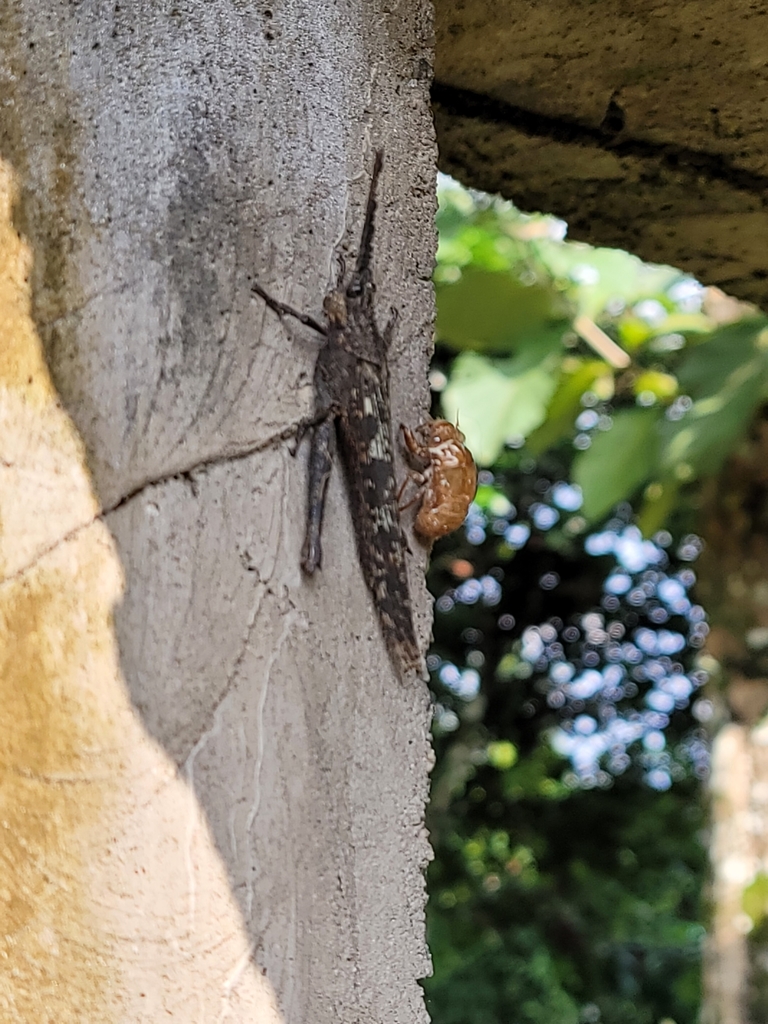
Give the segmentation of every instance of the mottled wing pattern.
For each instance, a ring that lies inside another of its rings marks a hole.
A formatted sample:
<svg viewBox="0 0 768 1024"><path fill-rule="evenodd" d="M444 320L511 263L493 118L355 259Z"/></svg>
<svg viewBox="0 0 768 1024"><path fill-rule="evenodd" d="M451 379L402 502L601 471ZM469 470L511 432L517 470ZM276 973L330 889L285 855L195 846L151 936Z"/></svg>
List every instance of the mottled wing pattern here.
<svg viewBox="0 0 768 1024"><path fill-rule="evenodd" d="M340 449L348 484L350 504L363 574L374 600L388 647L405 668L414 669L420 667L420 656L413 625L405 557L406 546L400 523L397 501L386 367L361 359L356 364L345 405L339 417Z"/></svg>

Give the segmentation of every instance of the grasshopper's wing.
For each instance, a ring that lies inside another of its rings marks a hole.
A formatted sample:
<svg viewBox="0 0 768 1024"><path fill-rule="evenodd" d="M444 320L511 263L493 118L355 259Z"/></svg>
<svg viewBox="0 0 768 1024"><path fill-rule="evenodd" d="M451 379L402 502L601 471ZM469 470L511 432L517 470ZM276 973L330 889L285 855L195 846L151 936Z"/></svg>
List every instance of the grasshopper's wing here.
<svg viewBox="0 0 768 1024"><path fill-rule="evenodd" d="M386 366L359 359L352 376L346 402L339 419L340 449L349 491L349 498L360 561L365 580L372 593L388 650L401 669L419 669L421 658L414 629L405 555L406 547L398 512Z"/></svg>

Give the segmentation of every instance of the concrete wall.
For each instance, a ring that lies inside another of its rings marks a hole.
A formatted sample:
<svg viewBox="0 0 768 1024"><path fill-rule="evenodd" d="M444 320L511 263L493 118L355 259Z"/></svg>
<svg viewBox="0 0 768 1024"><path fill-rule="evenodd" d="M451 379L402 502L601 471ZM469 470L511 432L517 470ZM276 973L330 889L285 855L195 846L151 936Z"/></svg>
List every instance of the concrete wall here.
<svg viewBox="0 0 768 1024"><path fill-rule="evenodd" d="M683 3L574 0L436 0L435 114L442 169L475 187L501 193L523 209L556 213L569 221L570 237L594 244L623 247L647 260L679 266L711 285L768 308L768 211L764 202L768 183L768 136L764 130L768 103L768 13L762 5L716 0Z"/></svg>
<svg viewBox="0 0 768 1024"><path fill-rule="evenodd" d="M319 316L338 250L356 246L375 147L386 148L377 225L376 277L383 321L393 305L400 313L392 362L394 419L415 420L427 404L426 367L431 344L435 149L430 117L431 21L427 1L343 0L339 4L184 2L21 2L0 3L2 224L0 386L0 629L2 644L0 751L0 1016L5 1021L159 1021L409 1022L426 1019L417 979L429 970L423 932L423 869L430 852L422 820L430 759L426 687L393 676L359 567L340 473L331 481L323 573L308 583L298 569L303 530L306 450L292 458L288 438L312 406L311 377L318 343L309 330L280 322L250 292L253 277L282 299ZM413 559L413 591L424 643L430 630L421 553Z"/></svg>

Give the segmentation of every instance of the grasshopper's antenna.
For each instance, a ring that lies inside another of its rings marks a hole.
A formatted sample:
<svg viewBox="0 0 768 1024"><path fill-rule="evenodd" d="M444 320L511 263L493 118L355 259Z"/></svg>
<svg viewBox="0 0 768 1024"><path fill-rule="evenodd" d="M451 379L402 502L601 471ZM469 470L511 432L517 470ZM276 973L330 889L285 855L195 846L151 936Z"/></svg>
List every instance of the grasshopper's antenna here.
<svg viewBox="0 0 768 1024"><path fill-rule="evenodd" d="M348 290L350 294L360 294L365 286L371 283L372 250L374 231L374 219L376 208L376 193L378 181L383 164L383 149L376 152L367 202L365 218L355 270L350 281Z"/></svg>

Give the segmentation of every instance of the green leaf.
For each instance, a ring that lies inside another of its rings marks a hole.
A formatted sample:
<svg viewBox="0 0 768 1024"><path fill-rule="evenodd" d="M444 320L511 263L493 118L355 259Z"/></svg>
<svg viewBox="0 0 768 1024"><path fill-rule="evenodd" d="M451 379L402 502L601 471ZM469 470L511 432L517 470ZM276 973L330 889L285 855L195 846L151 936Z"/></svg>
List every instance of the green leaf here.
<svg viewBox="0 0 768 1024"><path fill-rule="evenodd" d="M703 313L684 313L674 312L669 315L663 323L653 329L654 337L674 332L688 334L708 334L712 332L713 326L713 321Z"/></svg>
<svg viewBox="0 0 768 1024"><path fill-rule="evenodd" d="M507 770L513 766L518 760L518 752L516 747L511 742L504 740L490 742L487 747L487 752L488 760L491 765L499 770Z"/></svg>
<svg viewBox="0 0 768 1024"><path fill-rule="evenodd" d="M521 344L535 342L546 344L552 339L560 340L569 323L556 309L557 299L551 287L540 284L524 285L512 274L468 267L454 283L437 283L437 339L455 350L470 349L483 352L510 353Z"/></svg>
<svg viewBox="0 0 768 1024"><path fill-rule="evenodd" d="M676 481L668 479L651 483L645 490L641 506L636 519L637 525L644 537L650 537L657 531L665 526L678 507L680 496L680 486Z"/></svg>
<svg viewBox="0 0 768 1024"><path fill-rule="evenodd" d="M682 391L696 399L719 392L730 375L755 356L763 353L765 347L759 335L768 325L766 317L749 317L714 331L706 340L692 348L677 373Z"/></svg>
<svg viewBox="0 0 768 1024"><path fill-rule="evenodd" d="M595 436L590 448L575 457L573 467L573 481L582 488L584 499L582 511L587 520L596 520L606 514L619 501L630 498L652 473L655 467L658 448L657 424L660 416L656 409L633 409L618 412L614 417L611 429Z"/></svg>
<svg viewBox="0 0 768 1024"><path fill-rule="evenodd" d="M582 410L582 397L586 391L590 390L597 379L607 374L611 375L611 371L607 364L601 360L580 361L573 370L562 372L557 383L553 396L546 413L546 419L528 438L529 447L534 455L539 455L566 436L574 429L574 421Z"/></svg>
<svg viewBox="0 0 768 1024"><path fill-rule="evenodd" d="M631 350L636 349L647 342L653 335L653 330L647 322L635 316L628 315L623 318L617 326L619 340L624 348Z"/></svg>
<svg viewBox="0 0 768 1024"><path fill-rule="evenodd" d="M681 419L673 422L664 421L661 431L662 449L661 466L683 481L715 473L748 427L755 409L764 398L768 389L768 354L765 343L765 318L749 319L716 331L707 342L694 349L681 368L679 374L680 385L694 400L692 407Z"/></svg>
<svg viewBox="0 0 768 1024"><path fill-rule="evenodd" d="M689 481L701 475L710 475L718 471L724 460L734 448L734 443L746 432L756 407L762 401L765 391L765 368L755 360L748 363L732 374L722 392L696 402L680 421L674 422L664 421L661 431L662 449L661 468L674 472L679 481Z"/></svg>
<svg viewBox="0 0 768 1024"><path fill-rule="evenodd" d="M578 304L578 312L597 319L611 300L620 299L627 303L633 303L644 297L657 297L681 277L680 271L670 267L643 263L640 259L621 250L602 248L594 249L586 245L569 243L542 242L536 247L542 260L553 275L573 282L572 294Z"/></svg>
<svg viewBox="0 0 768 1024"><path fill-rule="evenodd" d="M649 391L658 399L668 399L677 394L679 387L677 379L673 375L654 370L648 370L639 374L633 383L633 391L637 396Z"/></svg>
<svg viewBox="0 0 768 1024"><path fill-rule="evenodd" d="M751 919L753 926L758 926L764 919L768 910L768 876L760 871L742 893L742 907L744 911Z"/></svg>
<svg viewBox="0 0 768 1024"><path fill-rule="evenodd" d="M458 421L469 448L479 465L492 465L508 440L524 438L545 420L547 406L555 385L555 378L550 364L554 358L545 346L529 346L514 359L493 361L476 353L466 351L455 360L451 377L442 395L442 404L445 417L454 422Z"/></svg>

